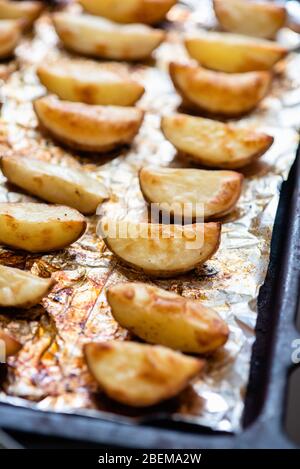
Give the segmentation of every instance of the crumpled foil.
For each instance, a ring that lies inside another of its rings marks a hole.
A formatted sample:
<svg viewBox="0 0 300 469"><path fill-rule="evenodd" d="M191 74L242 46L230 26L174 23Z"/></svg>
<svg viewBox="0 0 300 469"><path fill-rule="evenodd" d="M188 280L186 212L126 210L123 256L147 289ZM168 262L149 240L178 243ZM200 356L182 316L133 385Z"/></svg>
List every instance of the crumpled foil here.
<svg viewBox="0 0 300 469"><path fill-rule="evenodd" d="M62 251L44 255L30 255L4 248L0 248L0 263L25 269L41 276L53 275L58 284L41 305L26 311L1 310L0 325L24 345L18 356L10 358L8 374L0 393L0 401L41 410L82 414L97 418L136 420L163 415L176 420L191 422L218 430L233 432L240 430L257 314L257 297L268 267L271 237L282 181L286 179L296 154L300 121L300 56L292 52L285 62L276 68L272 90L255 111L237 123L266 131L275 137L275 144L260 160L243 171L246 176L242 195L235 211L223 221L221 249L201 269L173 279L163 280L151 279L120 264L95 234L97 216L89 218L89 231L76 243ZM130 66L131 72L145 85L147 92L137 105L147 111L143 126L130 149L123 149L112 155L87 155L67 151L39 133L31 101L45 93L35 74L35 65L48 58L68 55L58 44L56 35L46 15L37 22L34 37L26 37L17 49L15 61L0 69L2 109L0 127L0 153L16 153L23 157L35 157L64 166L82 167L93 176L102 180L110 187L112 196L105 208L111 211L125 210L126 218L143 220L146 215L146 205L138 187L137 170L145 164L176 166L181 164L172 145L165 140L160 130L160 117L177 109L181 100L174 90L167 73L168 61L187 57L179 39L183 32L201 27L215 27L215 20L209 0L187 0L168 12L168 39L154 52L154 62ZM109 285L126 280L147 282L191 298L200 300L216 309L230 326L230 339L224 348L208 359L205 374L175 399L148 410L129 409L111 401L97 391L97 387L87 370L82 354L82 344L94 340L127 339L130 335L113 320L106 301L105 290ZM2 176L0 190L0 201L35 200L7 184ZM299 42L299 35L284 29L278 39L296 51Z"/></svg>

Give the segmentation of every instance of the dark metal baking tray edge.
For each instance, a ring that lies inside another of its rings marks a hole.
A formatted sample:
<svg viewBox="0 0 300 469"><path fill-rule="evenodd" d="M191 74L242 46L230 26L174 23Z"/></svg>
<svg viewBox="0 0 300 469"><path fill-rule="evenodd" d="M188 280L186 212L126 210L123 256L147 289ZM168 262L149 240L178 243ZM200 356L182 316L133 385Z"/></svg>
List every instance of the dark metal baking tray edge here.
<svg viewBox="0 0 300 469"><path fill-rule="evenodd" d="M158 421L139 424L130 424L69 414L39 411L0 403L0 427L47 436L53 436L99 443L111 446L119 446L132 448L297 448L288 438L284 430L284 409L288 372L291 367L292 341L298 337L295 327L295 317L297 308L300 265L300 150L298 147L296 159L287 182L283 184L272 240L271 258L266 280L259 297L259 310L255 344L253 349L249 382L244 415L244 429L236 435L221 434L185 424Z"/></svg>

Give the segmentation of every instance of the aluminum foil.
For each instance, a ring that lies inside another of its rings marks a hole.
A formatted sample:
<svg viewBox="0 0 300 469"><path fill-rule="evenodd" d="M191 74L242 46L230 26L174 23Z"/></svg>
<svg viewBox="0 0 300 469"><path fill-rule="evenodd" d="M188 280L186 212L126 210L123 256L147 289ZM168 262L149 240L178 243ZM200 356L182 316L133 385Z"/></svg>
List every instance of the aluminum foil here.
<svg viewBox="0 0 300 469"><path fill-rule="evenodd" d="M173 279L156 281L121 265L95 234L97 216L89 218L89 230L77 243L62 251L45 255L30 255L0 247L0 263L20 267L46 277L52 274L57 281L55 288L43 304L28 311L1 310L0 325L24 345L18 356L10 358L8 375L0 393L0 401L41 410L83 414L98 418L135 420L163 414L177 420L185 420L217 430L236 432L240 427L257 315L257 297L268 267L271 237L282 181L287 178L296 153L300 123L300 56L292 52L286 61L277 67L271 92L253 113L237 122L267 131L275 137L275 144L259 161L244 170L245 180L242 196L235 211L223 221L221 247L214 257L201 269ZM68 55L59 45L49 19L45 16L37 22L34 37L26 37L17 49L16 60L0 69L2 108L0 130L0 153L16 153L23 157L35 157L64 166L80 167L106 183L111 188L111 198L105 208L111 210L124 210L127 218L141 220L146 216L146 206L138 186L137 170L145 164L176 166L181 164L172 145L164 139L159 127L161 116L173 112L180 104L180 99L174 90L167 73L168 61L186 57L180 39L184 31L203 27L214 27L215 23L210 0L189 0L171 10L168 17L168 39L155 51L153 62L131 66L131 71L146 87L146 93L138 104L146 113L144 124L130 149L123 149L113 155L86 155L67 151L39 133L31 101L45 93L35 74L36 65L47 58ZM125 339L130 335L113 320L106 301L105 290L109 285L126 280L144 281L201 301L217 310L230 326L230 339L224 348L208 359L205 374L174 400L148 410L132 410L110 401L97 391L97 386L89 374L82 356L82 344L92 340ZM14 201L35 200L6 184L2 176L0 190L0 201ZM298 34L284 29L278 38L292 49L298 48Z"/></svg>

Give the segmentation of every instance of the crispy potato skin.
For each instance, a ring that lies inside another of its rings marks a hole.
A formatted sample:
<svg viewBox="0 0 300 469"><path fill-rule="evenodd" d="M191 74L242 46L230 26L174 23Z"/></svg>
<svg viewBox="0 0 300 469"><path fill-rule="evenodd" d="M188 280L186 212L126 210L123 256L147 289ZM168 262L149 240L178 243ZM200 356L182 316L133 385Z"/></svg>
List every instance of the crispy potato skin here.
<svg viewBox="0 0 300 469"><path fill-rule="evenodd" d="M213 0L214 9L219 22L224 30L231 32L252 36L272 39L276 34L280 28L284 26L286 19L286 11L284 6L279 5L269 2L256 1L251 2L243 0Z"/></svg>
<svg viewBox="0 0 300 469"><path fill-rule="evenodd" d="M28 308L37 304L41 301L43 297L47 295L55 283L54 278L46 279L37 277L29 272L18 269L0 265L0 307Z"/></svg>
<svg viewBox="0 0 300 469"><path fill-rule="evenodd" d="M102 16L119 23L134 23L155 24L163 20L170 8L176 4L178 0L96 0L79 0L80 4L85 8L85 10L92 14Z"/></svg>
<svg viewBox="0 0 300 469"><path fill-rule="evenodd" d="M237 126L199 117L188 116L184 114L174 114L172 115L163 117L161 121L161 129L164 135L176 148L181 156L206 167L226 169L236 169L247 165L255 161L261 156L270 148L274 141L273 137L264 133L245 128L241 128Z"/></svg>
<svg viewBox="0 0 300 469"><path fill-rule="evenodd" d="M218 218L230 213L234 208L240 196L242 187L243 177L241 174L231 171L212 171L192 169L182 169L145 167L140 170L139 175L140 188L147 203L167 204L170 208L169 212L176 216L182 216L183 212L184 204L191 204L192 208L191 215L193 219L202 217L206 220ZM196 204L201 204L198 212Z"/></svg>
<svg viewBox="0 0 300 469"><path fill-rule="evenodd" d="M43 6L42 2L38 1L25 1L19 2L3 0L0 0L0 19L10 19L21 20L25 28L29 28L39 16L43 10Z"/></svg>
<svg viewBox="0 0 300 469"><path fill-rule="evenodd" d="M99 18L89 15L77 15L66 12L60 12L53 15L53 20L54 26L58 35L65 47L75 52L88 56L107 59L135 61L146 59L150 57L154 49L158 47L165 38L165 31L139 24L129 25L119 25L103 18Z"/></svg>
<svg viewBox="0 0 300 469"><path fill-rule="evenodd" d="M144 94L145 89L141 84L131 78L129 74L124 72L124 68L119 64L99 64L91 61L81 62L61 60L50 64L43 64L38 67L37 74L42 84L46 87L48 91L55 94L60 98L64 100L99 105L108 105L131 106Z"/></svg>
<svg viewBox="0 0 300 469"><path fill-rule="evenodd" d="M74 149L95 152L107 152L126 144L130 144L138 132L143 120L144 115L143 111L132 107L106 106L96 106L80 103L76 103L65 101L60 101L51 96L37 99L34 103L34 109L39 121L41 128L46 130L56 139L60 142Z"/></svg>
<svg viewBox="0 0 300 469"><path fill-rule="evenodd" d="M239 116L247 113L253 110L268 92L271 83L272 75L267 71L249 72L241 74L229 74L207 70L201 67L197 67L193 65L176 63L172 62L169 69L171 78L175 87L184 100L186 104L195 109L215 114L220 114L226 116Z"/></svg>
<svg viewBox="0 0 300 469"><path fill-rule="evenodd" d="M101 202L108 197L108 192L105 193L102 184L82 171L58 166L32 159L12 156L0 158L0 167L5 177L12 183L25 190L29 193L49 202L69 206L78 210L84 214L93 214Z"/></svg>
<svg viewBox="0 0 300 469"><path fill-rule="evenodd" d="M7 358L8 357L17 354L18 352L22 347L22 345L16 340L0 329L0 342L3 341L4 343L5 353ZM0 343L0 348L2 351L2 348Z"/></svg>
<svg viewBox="0 0 300 469"><path fill-rule="evenodd" d="M190 380L200 373L203 368L205 361L190 357L161 346L154 346L131 342L110 341L101 343L89 343L84 346L84 351L86 362L91 373L97 381L101 389L111 398L123 404L135 407L144 407L153 405L175 396L187 386Z"/></svg>
<svg viewBox="0 0 300 469"><path fill-rule="evenodd" d="M0 23L0 59L8 58L13 54L14 50L18 43L21 37L21 29L22 22L17 20L2 20Z"/></svg>
<svg viewBox="0 0 300 469"><path fill-rule="evenodd" d="M198 61L203 66L209 69L219 71L230 73L238 73L262 70L270 70L276 63L287 55L287 49L276 42L259 39L249 38L227 33L206 32L187 36L185 40L185 46L190 56Z"/></svg>
<svg viewBox="0 0 300 469"><path fill-rule="evenodd" d="M75 210L68 207L60 206L49 206L44 204L24 203L0 203L0 243L16 249L20 249L30 252L47 252L61 249L71 244L81 237L85 231L87 225L83 216Z"/></svg>
<svg viewBox="0 0 300 469"><path fill-rule="evenodd" d="M166 346L184 352L200 354L213 352L226 343L229 334L229 330L226 324L213 309L205 307L198 301L193 301L150 285L137 283L120 283L109 288L106 294L114 317L119 324L147 342Z"/></svg>
<svg viewBox="0 0 300 469"><path fill-rule="evenodd" d="M207 260L212 257L219 247L221 235L221 224L216 222L201 224L185 225L187 226L130 223L126 224L127 233L127 237L120 237L118 232L122 232L120 223L110 220L103 219L100 224L100 229L103 239L109 250L113 252L115 256L128 265L136 269L144 271L147 275L164 278L172 277L189 271L201 266ZM117 236L110 236L110 228L117 226Z"/></svg>

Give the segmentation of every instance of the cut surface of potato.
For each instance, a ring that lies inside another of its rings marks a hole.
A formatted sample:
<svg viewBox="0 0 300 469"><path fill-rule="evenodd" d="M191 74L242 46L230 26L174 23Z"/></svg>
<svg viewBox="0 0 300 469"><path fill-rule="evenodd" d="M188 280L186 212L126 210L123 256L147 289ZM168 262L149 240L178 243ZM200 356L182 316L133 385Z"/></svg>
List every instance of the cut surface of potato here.
<svg viewBox="0 0 300 469"><path fill-rule="evenodd" d="M229 334L229 330L226 324L214 310L206 307L199 302L184 298L174 293L163 290L157 287L139 283L121 283L110 287L107 291L107 298L114 317L120 325L147 342L166 346L178 350L189 353L206 353L214 351L226 343Z"/></svg>
<svg viewBox="0 0 300 469"><path fill-rule="evenodd" d="M209 69L231 73L236 73L260 70L269 70L281 59L287 55L287 49L278 43L261 39L257 39L235 34L214 32L203 31L196 34L187 36L185 40L185 45L191 57L197 60L200 64Z"/></svg>
<svg viewBox="0 0 300 469"><path fill-rule="evenodd" d="M189 271L201 265L213 255L218 249L220 240L221 226L219 223L201 223L183 226L179 225L164 225L111 220L103 219L100 224L100 231L106 245L116 256L129 265L143 271L147 274L159 277L171 277L175 275Z"/></svg>
<svg viewBox="0 0 300 469"><path fill-rule="evenodd" d="M43 64L38 67L37 72L39 78L41 82L50 92L55 94L64 100L81 102L89 104L108 105L131 106L141 97L144 92L144 87L136 81L132 79L127 71L121 64L113 63L105 63L101 64L91 61L87 61L60 59L55 62Z"/></svg>
<svg viewBox="0 0 300 469"><path fill-rule="evenodd" d="M265 1L231 0L213 0L214 9L219 22L224 29L228 31L247 35L265 38L273 38L279 29L284 26L286 18L286 11L284 6Z"/></svg>
<svg viewBox="0 0 300 469"><path fill-rule="evenodd" d="M80 4L91 14L102 16L114 21L121 23L137 23L154 24L163 20L170 8L176 4L177 0L100 0L79 0Z"/></svg>
<svg viewBox="0 0 300 469"><path fill-rule="evenodd" d="M61 101L52 96L47 96L34 101L34 108L42 128L46 129L51 135L59 141L72 148L80 150L96 152L103 152L110 151L122 145L131 143L138 131L143 121L143 111L133 107L105 106L84 104L65 101Z"/></svg>
<svg viewBox="0 0 300 469"><path fill-rule="evenodd" d="M21 25L20 21L16 20L6 20L0 20L0 59L9 57L13 52L19 41L21 36Z"/></svg>
<svg viewBox="0 0 300 469"><path fill-rule="evenodd" d="M204 166L229 169L233 169L242 167L254 161L268 150L274 141L273 137L263 133L255 131L249 128L244 128L238 127L233 124L228 124L200 117L195 117L182 114L176 114L162 117L161 127L165 136L177 149L180 153L195 162Z"/></svg>
<svg viewBox="0 0 300 469"><path fill-rule="evenodd" d="M23 21L25 26L30 26L38 17L41 13L43 9L42 2L38 1L24 1L20 2L7 0L0 0L0 19L18 19Z"/></svg>
<svg viewBox="0 0 300 469"><path fill-rule="evenodd" d="M86 361L90 371L104 392L111 398L123 404L138 407L150 406L175 396L187 386L190 380L200 373L204 365L204 361L190 357L164 347L124 341L110 341L101 343L87 343L84 348Z"/></svg>
<svg viewBox="0 0 300 469"><path fill-rule="evenodd" d="M152 52L163 40L165 35L163 31L139 24L127 25L121 25L102 18L90 15L78 15L67 12L60 12L53 15L53 20L56 31L61 40L66 47L74 51L85 55L103 58L122 60L136 60L148 58Z"/></svg>
<svg viewBox="0 0 300 469"><path fill-rule="evenodd" d="M20 269L8 267L0 265L0 307L20 307L25 308L33 306L39 303L44 296L49 292L54 283L53 279L46 279L35 276L29 272L20 270Z"/></svg>
<svg viewBox="0 0 300 469"><path fill-rule="evenodd" d="M0 358L5 358L16 354L20 350L22 346L18 341L14 339L9 335L0 329ZM1 356L4 355L4 357ZM0 362L1 364L1 359Z"/></svg>
<svg viewBox="0 0 300 469"><path fill-rule="evenodd" d="M0 165L3 173L10 182L20 187L30 193L40 198L53 203L70 206L85 214L91 214L95 212L99 204L109 196L106 188L101 182L90 176L82 170L59 166L34 159L9 156L10 157L3 157L0 161Z"/></svg>
<svg viewBox="0 0 300 469"><path fill-rule="evenodd" d="M75 242L78 238L82 236L86 228L86 222L83 216L76 210L62 206L50 206L45 204L31 203L0 203L0 243L14 248L32 252L46 252L61 249Z"/></svg>
<svg viewBox="0 0 300 469"><path fill-rule="evenodd" d="M235 206L240 196L241 192L243 176L237 172L229 171L216 171L193 169L180 169L153 167L145 167L140 170L139 177L141 190L146 200L150 203L158 204L163 210L183 219L184 215L194 218L203 219L214 218L223 216L230 212Z"/></svg>
<svg viewBox="0 0 300 469"><path fill-rule="evenodd" d="M272 76L270 72L264 71L230 74L208 70L191 64L170 63L170 74L175 87L184 99L185 104L202 111L213 113L221 114L225 116L237 116L252 111L267 93L271 83Z"/></svg>

